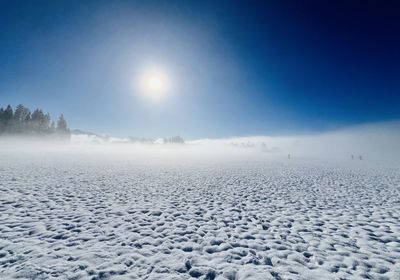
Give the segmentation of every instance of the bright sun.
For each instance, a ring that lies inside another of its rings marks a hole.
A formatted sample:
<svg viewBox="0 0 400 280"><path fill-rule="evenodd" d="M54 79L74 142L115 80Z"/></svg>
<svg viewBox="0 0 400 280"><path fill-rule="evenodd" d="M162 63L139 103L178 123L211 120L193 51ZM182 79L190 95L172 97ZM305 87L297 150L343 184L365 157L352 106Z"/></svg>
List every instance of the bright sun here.
<svg viewBox="0 0 400 280"><path fill-rule="evenodd" d="M148 77L147 82L146 80L148 88L153 91L157 91L162 90L163 86L163 82L161 78L162 77L156 76L158 75L155 75Z"/></svg>
<svg viewBox="0 0 400 280"><path fill-rule="evenodd" d="M154 68L148 69L141 74L140 81L140 85L141 91L145 97L158 101L163 99L167 96L170 89L170 80L165 70L158 67L159 68Z"/></svg>

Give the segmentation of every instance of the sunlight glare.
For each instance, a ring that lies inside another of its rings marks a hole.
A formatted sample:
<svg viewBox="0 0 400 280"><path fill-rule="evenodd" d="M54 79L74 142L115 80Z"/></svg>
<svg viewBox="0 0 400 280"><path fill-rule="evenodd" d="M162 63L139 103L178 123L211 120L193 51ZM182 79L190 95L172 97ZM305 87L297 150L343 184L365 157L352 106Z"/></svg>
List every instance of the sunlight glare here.
<svg viewBox="0 0 400 280"><path fill-rule="evenodd" d="M158 67L155 67L144 71L140 79L140 86L142 94L146 97L156 101L159 101L163 99L168 95L170 88L170 81L166 71Z"/></svg>

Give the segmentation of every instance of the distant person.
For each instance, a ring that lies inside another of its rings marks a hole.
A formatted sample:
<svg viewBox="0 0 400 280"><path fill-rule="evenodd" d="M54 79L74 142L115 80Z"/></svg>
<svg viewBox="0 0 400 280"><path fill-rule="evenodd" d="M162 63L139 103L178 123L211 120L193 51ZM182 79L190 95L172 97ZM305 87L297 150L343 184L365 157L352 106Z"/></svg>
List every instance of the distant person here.
<svg viewBox="0 0 400 280"><path fill-rule="evenodd" d="M354 155L351 155L351 159L354 160Z"/></svg>
<svg viewBox="0 0 400 280"><path fill-rule="evenodd" d="M362 160L362 155L360 155L359 158L359 160Z"/></svg>
<svg viewBox="0 0 400 280"><path fill-rule="evenodd" d="M288 153L288 159L292 158L291 157L290 153L289 155Z"/></svg>

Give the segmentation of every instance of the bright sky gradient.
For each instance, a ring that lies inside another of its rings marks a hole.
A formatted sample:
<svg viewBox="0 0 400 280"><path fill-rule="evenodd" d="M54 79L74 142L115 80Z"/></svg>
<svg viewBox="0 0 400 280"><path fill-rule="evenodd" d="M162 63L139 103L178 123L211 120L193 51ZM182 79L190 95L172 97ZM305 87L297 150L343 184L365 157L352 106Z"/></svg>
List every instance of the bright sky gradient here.
<svg viewBox="0 0 400 280"><path fill-rule="evenodd" d="M188 138L290 134L324 131L353 124L400 119L400 4L395 1L163 1L0 1L0 106L23 104L29 107L40 107L54 116L64 113L71 127L118 136L160 137L178 135ZM140 93L138 78L151 68L161 69L168 78L169 90L161 101L156 102Z"/></svg>

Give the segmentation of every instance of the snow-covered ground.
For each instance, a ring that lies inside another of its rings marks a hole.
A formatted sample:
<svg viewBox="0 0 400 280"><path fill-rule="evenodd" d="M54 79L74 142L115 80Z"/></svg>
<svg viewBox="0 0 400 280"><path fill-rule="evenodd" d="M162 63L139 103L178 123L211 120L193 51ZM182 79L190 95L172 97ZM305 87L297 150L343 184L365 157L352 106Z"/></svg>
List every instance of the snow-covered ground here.
<svg viewBox="0 0 400 280"><path fill-rule="evenodd" d="M94 156L77 153L57 156L55 152L51 155L3 153L0 158L0 279L231 279L400 279L400 166L395 164L354 160L330 161L299 159L251 157L212 157L195 160L189 156L177 159L150 157L144 160L132 154L117 157L101 154Z"/></svg>

